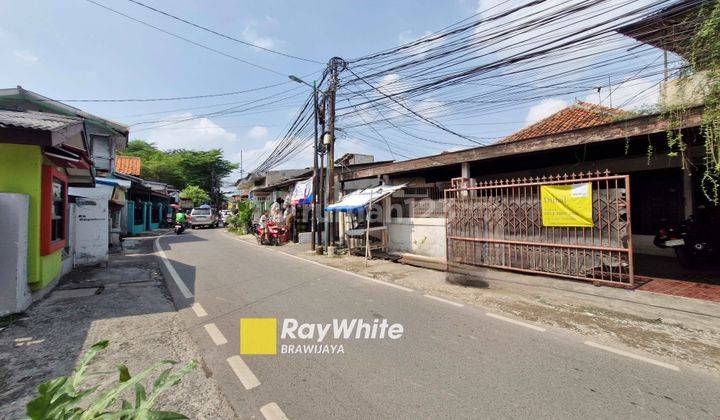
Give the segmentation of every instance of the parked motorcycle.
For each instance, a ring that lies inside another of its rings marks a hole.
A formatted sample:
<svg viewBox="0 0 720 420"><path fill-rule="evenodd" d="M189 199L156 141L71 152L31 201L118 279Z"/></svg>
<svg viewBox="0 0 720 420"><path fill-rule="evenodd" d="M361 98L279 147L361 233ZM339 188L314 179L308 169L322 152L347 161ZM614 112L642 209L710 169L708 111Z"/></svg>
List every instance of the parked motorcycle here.
<svg viewBox="0 0 720 420"><path fill-rule="evenodd" d="M289 233L287 228L271 221L267 223L265 228L264 228L258 224L253 224L252 231L259 245L271 245L278 246L289 241ZM267 230L267 234L264 235L265 230Z"/></svg>
<svg viewBox="0 0 720 420"><path fill-rule="evenodd" d="M705 211L692 216L680 223L669 225L660 229L654 239L654 245L660 248L673 248L681 266L688 268L696 268L701 261L710 261L717 255L720 245L717 233L717 224L713 224L712 216Z"/></svg>

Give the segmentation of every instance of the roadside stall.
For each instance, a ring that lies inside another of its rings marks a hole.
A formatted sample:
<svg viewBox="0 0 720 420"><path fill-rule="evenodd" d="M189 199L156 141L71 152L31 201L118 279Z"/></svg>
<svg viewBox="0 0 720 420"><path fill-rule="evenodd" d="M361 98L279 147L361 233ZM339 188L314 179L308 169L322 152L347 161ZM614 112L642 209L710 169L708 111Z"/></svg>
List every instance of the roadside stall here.
<svg viewBox="0 0 720 420"><path fill-rule="evenodd" d="M348 249L351 254L363 250L366 258L372 258L371 250L381 250L387 253L388 239L388 227L382 215L382 209L375 208L381 201L396 191L406 186L406 184L395 186L383 185L354 191L337 202L326 207L325 211L345 212L345 235L348 245Z"/></svg>

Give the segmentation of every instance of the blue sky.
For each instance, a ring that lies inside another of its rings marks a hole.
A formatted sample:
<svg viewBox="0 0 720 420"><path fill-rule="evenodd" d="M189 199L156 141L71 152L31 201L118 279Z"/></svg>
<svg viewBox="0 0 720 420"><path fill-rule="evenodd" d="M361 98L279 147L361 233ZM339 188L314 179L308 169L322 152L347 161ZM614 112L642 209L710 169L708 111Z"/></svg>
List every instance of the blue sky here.
<svg viewBox="0 0 720 420"><path fill-rule="evenodd" d="M105 10L84 0L0 0L0 53L3 68L0 72L0 87L21 86L54 99L141 98L186 96L243 90L288 81L285 77L256 68L186 43ZM308 1L304 2L204 0L145 1L149 4L244 40L295 55L325 61L334 55L351 58L406 42L474 14L480 6L487 7L489 1L454 0L438 1ZM141 125L131 125L131 137L153 141L163 148L223 148L228 159L238 161L242 149L245 169L251 169L263 152L272 148L274 140L283 133L283 128L293 117L306 93L303 86L291 82L269 90L209 99L150 103L71 103L84 110L128 124L151 120L190 117L293 88L287 95L298 95L277 105L239 116L195 119L181 124L151 129ZM322 66L277 56L216 37L154 13L124 0L95 0L101 3L185 37L284 74L304 75L320 70ZM486 130L489 135L497 136L509 133L568 104L572 98L549 98L497 117L498 121L509 122ZM375 154L378 159L390 158L386 149L348 140L338 146L340 152L355 151ZM303 155L291 163L300 166L309 162L310 156Z"/></svg>

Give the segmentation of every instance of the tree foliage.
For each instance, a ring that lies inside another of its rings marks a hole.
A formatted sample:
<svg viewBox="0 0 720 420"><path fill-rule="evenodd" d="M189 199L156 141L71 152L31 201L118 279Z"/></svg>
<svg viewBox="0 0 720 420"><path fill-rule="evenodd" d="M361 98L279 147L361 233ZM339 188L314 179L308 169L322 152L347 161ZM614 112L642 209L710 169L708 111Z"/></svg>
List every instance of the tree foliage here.
<svg viewBox="0 0 720 420"><path fill-rule="evenodd" d="M237 212L228 219L228 223L230 224L230 229L239 233L244 234L250 232L254 207L253 202L249 201L238 202L237 208Z"/></svg>
<svg viewBox="0 0 720 420"><path fill-rule="evenodd" d="M211 199L207 192L198 186L194 185L191 185L184 188L180 193L180 197L184 199L190 199L195 207L206 203Z"/></svg>
<svg viewBox="0 0 720 420"><path fill-rule="evenodd" d="M168 183L180 189L184 189L188 186L196 186L209 193L216 199L219 194L222 179L230 174L234 170L239 166L223 158L222 149L213 149L205 151L195 151L179 149L164 151L157 148L155 144L142 140L137 139L129 142L127 147L123 153L124 155L140 157L142 162L141 177L148 180Z"/></svg>

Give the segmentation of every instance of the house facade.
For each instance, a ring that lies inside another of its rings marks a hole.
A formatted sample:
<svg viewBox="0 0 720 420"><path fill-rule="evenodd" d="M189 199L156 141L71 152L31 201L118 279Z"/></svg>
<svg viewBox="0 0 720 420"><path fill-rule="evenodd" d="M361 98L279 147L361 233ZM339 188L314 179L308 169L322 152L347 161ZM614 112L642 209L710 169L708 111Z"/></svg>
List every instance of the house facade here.
<svg viewBox="0 0 720 420"><path fill-rule="evenodd" d="M1 252L2 266L14 268L4 271L1 282L2 313L23 310L32 300L40 297L67 272L75 266L79 226L76 199L70 190L77 188L94 191L102 175L110 175L106 165L100 164L100 169L96 168L96 161L113 162L115 148L123 148L127 142L128 130L125 126L96 116L22 88L0 89L0 213L13 216L0 222L0 232L8 241ZM103 232L108 235L106 223Z"/></svg>
<svg viewBox="0 0 720 420"><path fill-rule="evenodd" d="M123 236L132 235L137 235L143 232L160 229L166 222L173 211L171 204L175 204L179 199L179 194L177 190L165 183L143 180L140 176L142 163L139 157L125 156L116 156L114 177L129 182L130 186L127 190L125 198L125 207L121 217L120 231Z"/></svg>
<svg viewBox="0 0 720 420"><path fill-rule="evenodd" d="M0 311L4 313L22 310L35 298L40 297L43 290L58 280L62 272L63 260L68 256L68 188L72 185L94 185L93 163L87 155L87 149L75 147L69 143L84 143L83 123L81 119L37 112L0 110L0 212L3 216L0 226L0 232L7 241L0 255L3 267Z"/></svg>
<svg viewBox="0 0 720 420"><path fill-rule="evenodd" d="M565 184L575 184L573 176L595 174L627 176L627 183L613 188L596 188L592 191L596 199L606 203L605 194L617 194L618 210L612 209L611 216L624 224L620 242L603 245L618 252L628 253L620 263L614 255L611 264L627 266L634 255L669 256L668 251L654 246L653 238L658 229L668 224L677 223L701 210L705 211L714 208L704 196L700 183L703 164L702 134L699 129L702 118L702 107L689 108L681 120L672 123L689 141L684 161L669 151L666 131L670 124L661 114L634 115L591 104L578 103L492 145L357 170L341 175L341 183L363 180L392 185L407 183L407 187L384 204L389 221L390 251L445 266L457 256L475 255L480 265L485 265L481 255L505 240L507 249L533 245L495 237L481 238L481 233L453 235L447 231L456 222L483 214L478 226L488 223L488 217L499 217L506 223L519 223L505 230L506 239L516 233L520 226L537 224L522 207L518 195L508 197L517 185L528 187L534 183L564 183L553 177L565 177ZM463 215L454 213L442 205L447 198L462 198L474 203ZM500 214L483 213L490 201L504 204ZM654 275L652 267L645 267L643 274ZM507 260L514 258L514 252L506 250ZM486 244L482 250L472 245L477 242ZM572 253L557 252L565 260ZM562 241L544 238L543 244ZM459 248L471 254L457 255Z"/></svg>

